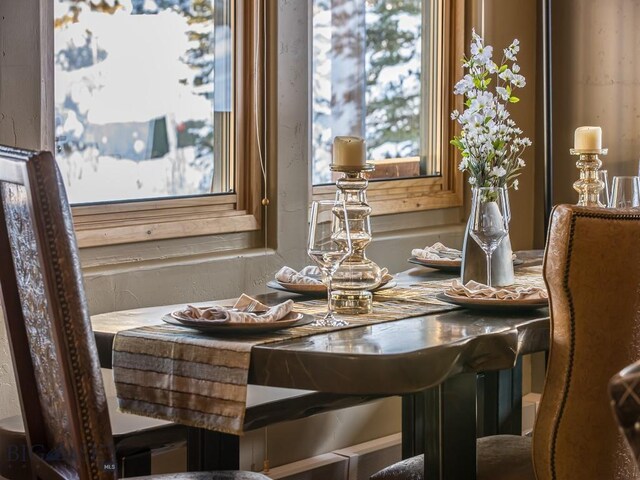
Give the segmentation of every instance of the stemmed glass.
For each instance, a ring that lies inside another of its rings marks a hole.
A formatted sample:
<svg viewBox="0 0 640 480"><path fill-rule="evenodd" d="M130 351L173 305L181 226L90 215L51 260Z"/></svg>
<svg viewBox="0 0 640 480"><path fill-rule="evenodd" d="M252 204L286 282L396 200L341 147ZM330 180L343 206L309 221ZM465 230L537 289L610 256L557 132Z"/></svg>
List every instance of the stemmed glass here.
<svg viewBox="0 0 640 480"><path fill-rule="evenodd" d="M470 235L482 249L485 253L487 265L487 285L491 288L491 256L504 237L508 234L510 211L505 187L479 187L473 189L473 195L470 219Z"/></svg>
<svg viewBox="0 0 640 480"><path fill-rule="evenodd" d="M324 326L347 326L347 322L335 318L331 302L332 282L332 277L344 260L348 258L353 252L346 207L344 201L314 201L311 208L310 226L307 252L309 256L320 268L323 274L323 279L327 287L327 313L322 320L315 322L315 325Z"/></svg>

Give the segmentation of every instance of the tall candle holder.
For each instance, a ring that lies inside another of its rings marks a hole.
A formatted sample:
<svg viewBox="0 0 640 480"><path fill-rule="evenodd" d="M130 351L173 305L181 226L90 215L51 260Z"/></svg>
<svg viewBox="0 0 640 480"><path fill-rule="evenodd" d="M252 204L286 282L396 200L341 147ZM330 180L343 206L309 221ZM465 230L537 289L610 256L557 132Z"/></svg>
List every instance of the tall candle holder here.
<svg viewBox="0 0 640 480"><path fill-rule="evenodd" d="M341 313L352 314L366 314L372 311L372 295L371 290L380 284L382 277L380 267L374 262L367 258L365 250L372 239L370 221L371 208L367 202L366 190L369 182L364 176L365 172L373 171L375 167L371 164L351 165L340 165L333 163L330 170L344 175L336 181L337 190L336 200L345 201L353 252L341 265L333 276L332 284L334 289L331 300L336 311Z"/></svg>
<svg viewBox="0 0 640 480"><path fill-rule="evenodd" d="M579 193L579 199L577 205L581 206L596 207L606 207L600 200L600 193L604 188L604 183L598 177L598 171L602 165L602 162L597 155L607 155L608 149L587 150L577 149L570 149L571 155L579 156L576 166L580 171L580 178L573 184L573 188Z"/></svg>

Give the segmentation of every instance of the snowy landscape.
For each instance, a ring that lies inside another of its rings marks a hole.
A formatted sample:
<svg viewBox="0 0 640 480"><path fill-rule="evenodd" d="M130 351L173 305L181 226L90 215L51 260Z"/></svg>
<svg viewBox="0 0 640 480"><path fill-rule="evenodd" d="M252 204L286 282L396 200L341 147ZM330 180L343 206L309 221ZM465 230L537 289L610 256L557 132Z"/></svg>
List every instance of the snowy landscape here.
<svg viewBox="0 0 640 480"><path fill-rule="evenodd" d="M422 39L422 0L314 0L313 13L313 80L312 84L313 106L312 118L313 184L329 183L331 179L330 165L332 140L335 135L354 135L366 137L368 160L419 156L420 150L420 130Z"/></svg>
<svg viewBox="0 0 640 480"><path fill-rule="evenodd" d="M72 204L215 193L214 182L214 113L231 111L231 33L228 25L214 25L215 6L225 0L55 0L55 89L57 157ZM334 135L357 135L366 137L369 160L420 156L420 130L422 43L422 0L313 0L312 148L314 185L330 182L331 145Z"/></svg>
<svg viewBox="0 0 640 480"><path fill-rule="evenodd" d="M98 1L55 0L55 7L55 78L56 134L59 151L57 156L71 202L80 203L210 193L212 188L214 107L226 103L232 92L215 92L214 49L221 55L230 55L230 35L224 28L214 29L211 1L183 0L124 0Z"/></svg>

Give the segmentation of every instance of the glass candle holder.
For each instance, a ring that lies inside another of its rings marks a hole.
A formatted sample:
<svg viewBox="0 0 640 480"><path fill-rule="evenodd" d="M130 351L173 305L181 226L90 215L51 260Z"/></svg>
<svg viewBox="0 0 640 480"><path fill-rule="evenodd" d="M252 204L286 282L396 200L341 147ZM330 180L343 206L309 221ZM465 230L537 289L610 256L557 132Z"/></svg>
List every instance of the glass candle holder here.
<svg viewBox="0 0 640 480"><path fill-rule="evenodd" d="M372 311L372 295L371 290L377 287L382 279L381 268L374 262L366 257L366 248L372 240L370 221L371 208L367 202L366 190L369 183L363 173L374 170L374 166L370 164L351 166L338 165L332 164L330 170L344 174L336 182L337 189L336 196L336 201L344 201L346 207L352 244L352 253L341 265L334 275L333 280L334 291L332 295L333 308L339 313L354 314L366 314Z"/></svg>
<svg viewBox="0 0 640 480"><path fill-rule="evenodd" d="M579 196L577 205L581 206L596 207L602 208L606 206L600 199L600 193L604 188L604 184L598 177L598 172L603 162L599 159L599 155L606 155L609 149L591 150L570 149L570 153L579 157L576 166L580 171L580 177L573 185L574 189L578 192Z"/></svg>

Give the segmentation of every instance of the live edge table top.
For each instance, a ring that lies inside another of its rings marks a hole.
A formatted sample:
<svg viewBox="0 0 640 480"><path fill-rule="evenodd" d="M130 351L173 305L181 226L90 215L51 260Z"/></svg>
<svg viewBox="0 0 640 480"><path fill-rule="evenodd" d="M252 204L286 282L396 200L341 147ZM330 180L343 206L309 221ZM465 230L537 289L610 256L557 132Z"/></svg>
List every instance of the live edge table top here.
<svg viewBox="0 0 640 480"><path fill-rule="evenodd" d="M519 355L545 350L549 340L549 318L547 309L522 312L496 313L460 309L447 312L432 314L362 327L358 327L257 346L252 349L249 384L291 388L350 395L393 395L414 393L439 384L448 378L459 373L506 369L513 367ZM111 350L114 336L119 331L158 323L162 315L171 310L172 306L162 306L102 314L91 318L102 366L108 369L111 365ZM425 268L414 268L404 272L397 277L399 284L408 284L433 279L443 279L452 276ZM278 292L258 296L264 303L276 303L287 298L301 298L296 295ZM541 252L519 252L518 256L525 259L527 265L540 264Z"/></svg>

